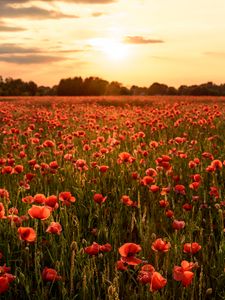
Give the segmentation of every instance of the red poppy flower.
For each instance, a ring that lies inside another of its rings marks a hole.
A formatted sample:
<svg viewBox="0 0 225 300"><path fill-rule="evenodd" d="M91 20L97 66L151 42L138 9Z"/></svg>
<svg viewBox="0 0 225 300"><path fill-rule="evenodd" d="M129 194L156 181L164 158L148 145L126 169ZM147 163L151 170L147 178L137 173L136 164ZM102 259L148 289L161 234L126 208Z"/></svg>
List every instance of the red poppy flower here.
<svg viewBox="0 0 225 300"><path fill-rule="evenodd" d="M126 152L123 152L119 154L117 162L120 164L125 163L123 162L128 163L126 162L131 163L132 163L136 160L135 159L130 153Z"/></svg>
<svg viewBox="0 0 225 300"><path fill-rule="evenodd" d="M149 189L150 191L154 193L158 192L160 188L158 187L160 186L155 185L151 185Z"/></svg>
<svg viewBox="0 0 225 300"><path fill-rule="evenodd" d="M141 179L141 183L140 181L141 185L146 186L154 182L155 181L153 177L149 176L145 176Z"/></svg>
<svg viewBox="0 0 225 300"><path fill-rule="evenodd" d="M141 263L142 261L142 260L135 257L135 254L141 251L142 249L140 245L133 243L126 243L119 248L119 252L121 256L121 260L124 262L125 262L130 265L137 265Z"/></svg>
<svg viewBox="0 0 225 300"><path fill-rule="evenodd" d="M159 203L160 206L165 208L165 207L169 206L169 202L166 200L160 200Z"/></svg>
<svg viewBox="0 0 225 300"><path fill-rule="evenodd" d="M184 261L181 262L181 266L174 266L173 272L173 276L174 280L179 281L181 281L183 286L185 286L185 287L191 284L194 274L194 273L190 271L195 267L195 264L191 262L189 264L189 262L184 260Z"/></svg>
<svg viewBox="0 0 225 300"><path fill-rule="evenodd" d="M84 252L90 255L95 255L99 253L100 249L100 245L98 243L94 242L93 243L91 246L85 247Z"/></svg>
<svg viewBox="0 0 225 300"><path fill-rule="evenodd" d="M89 151L91 149L90 145L86 144L83 146L83 150L85 151Z"/></svg>
<svg viewBox="0 0 225 300"><path fill-rule="evenodd" d="M123 195L121 199L121 202L124 204L128 206L132 206L136 207L137 205L137 203L131 200L129 196L125 195Z"/></svg>
<svg viewBox="0 0 225 300"><path fill-rule="evenodd" d="M162 288L167 284L167 280L159 273L158 272L154 272L151 279L150 287L150 291L154 292Z"/></svg>
<svg viewBox="0 0 225 300"><path fill-rule="evenodd" d="M176 185L174 189L175 192L179 194L185 195L186 194L185 190L185 186L183 185Z"/></svg>
<svg viewBox="0 0 225 300"><path fill-rule="evenodd" d="M9 215L10 214L18 215L18 209L15 207L11 207L8 211ZM0 202L0 204L1 204L1 203Z"/></svg>
<svg viewBox="0 0 225 300"><path fill-rule="evenodd" d="M182 208L186 211L191 211L193 206L191 204L187 203L186 203L182 205Z"/></svg>
<svg viewBox="0 0 225 300"><path fill-rule="evenodd" d="M46 231L48 233L56 234L60 235L61 231L62 231L62 227L60 223L56 222L51 222L51 223L48 227Z"/></svg>
<svg viewBox="0 0 225 300"><path fill-rule="evenodd" d="M185 222L180 220L174 220L172 225L173 229L178 230L183 229L185 226Z"/></svg>
<svg viewBox="0 0 225 300"><path fill-rule="evenodd" d="M9 219L11 223L16 223L14 224L21 225L22 224L22 220L21 217L20 217L16 215L8 215L7 217L8 221Z"/></svg>
<svg viewBox="0 0 225 300"><path fill-rule="evenodd" d="M19 156L21 158L23 158L27 156L25 152L24 151L20 151Z"/></svg>
<svg viewBox="0 0 225 300"><path fill-rule="evenodd" d="M54 142L50 140L46 140L45 142L44 140L43 146L46 147L52 148L56 145L55 144Z"/></svg>
<svg viewBox="0 0 225 300"><path fill-rule="evenodd" d="M50 209L55 210L58 208L59 204L58 205L58 200L57 196L53 195L52 195L48 197L47 197L45 201L45 205L50 208Z"/></svg>
<svg viewBox="0 0 225 300"><path fill-rule="evenodd" d="M219 192L217 187L213 186L214 187L210 187L210 193L209 191L210 196L212 196L216 198L217 200L219 197Z"/></svg>
<svg viewBox="0 0 225 300"><path fill-rule="evenodd" d="M72 196L70 192L61 192L59 195L59 200L63 202L64 205L68 206L72 203L76 201L76 198Z"/></svg>
<svg viewBox="0 0 225 300"><path fill-rule="evenodd" d="M116 269L122 271L124 271L128 269L126 265L125 267L125 264L122 262L124 261L118 260L116 264Z"/></svg>
<svg viewBox="0 0 225 300"><path fill-rule="evenodd" d="M108 243L105 244L100 246L100 251L103 252L110 252L112 250L112 246Z"/></svg>
<svg viewBox="0 0 225 300"><path fill-rule="evenodd" d="M9 192L5 189L0 189L0 198L5 199L9 201Z"/></svg>
<svg viewBox="0 0 225 300"><path fill-rule="evenodd" d="M16 165L14 168L15 173L19 174L23 172L24 168L22 165Z"/></svg>
<svg viewBox="0 0 225 300"><path fill-rule="evenodd" d="M156 170L152 168L148 168L145 172L147 176L156 177L158 173L157 172Z"/></svg>
<svg viewBox="0 0 225 300"><path fill-rule="evenodd" d="M0 219L6 218L5 215L5 210L4 206L2 202L0 202Z"/></svg>
<svg viewBox="0 0 225 300"><path fill-rule="evenodd" d="M161 189L161 193L159 194L164 195L165 195L169 194L171 189L169 188L171 187L164 187Z"/></svg>
<svg viewBox="0 0 225 300"><path fill-rule="evenodd" d="M5 265L1 266L0 267L0 294L1 294L7 291L9 287L9 284L15 280L16 276L13 275L8 272L10 272L10 268Z"/></svg>
<svg viewBox="0 0 225 300"><path fill-rule="evenodd" d="M219 160L213 160L211 163L211 165L214 169L221 170L223 166L223 163Z"/></svg>
<svg viewBox="0 0 225 300"><path fill-rule="evenodd" d="M29 195L30 196L27 196L23 198L22 197L22 202L30 204L34 202L34 201L33 197Z"/></svg>
<svg viewBox="0 0 225 300"><path fill-rule="evenodd" d="M53 282L59 280L63 279L62 278L62 277L58 275L56 270L51 268L45 267L42 272L42 279L45 281L49 281Z"/></svg>
<svg viewBox="0 0 225 300"><path fill-rule="evenodd" d="M185 243L183 247L183 252L185 253L194 254L198 252L201 248L201 244L200 246L197 242L192 242L194 243Z"/></svg>
<svg viewBox="0 0 225 300"><path fill-rule="evenodd" d="M136 172L132 172L131 176L133 180L134 178L134 180L138 179L138 173Z"/></svg>
<svg viewBox="0 0 225 300"><path fill-rule="evenodd" d="M139 271L138 278L137 278L139 282L143 283L141 284L146 284L151 282L152 276L155 271L154 267L150 264L145 264L147 265L142 266L141 270Z"/></svg>
<svg viewBox="0 0 225 300"><path fill-rule="evenodd" d="M7 277L5 276L0 276L0 294L4 293L5 292L9 289L9 282Z"/></svg>
<svg viewBox="0 0 225 300"><path fill-rule="evenodd" d="M12 174L13 173L13 169L12 166L6 166L2 168L2 174Z"/></svg>
<svg viewBox="0 0 225 300"><path fill-rule="evenodd" d="M101 173L105 173L109 168L108 166L104 165L100 166L99 165L99 170Z"/></svg>
<svg viewBox="0 0 225 300"><path fill-rule="evenodd" d="M197 165L194 161L190 160L192 161L189 161L188 165L190 169L192 169L196 167Z"/></svg>
<svg viewBox="0 0 225 300"><path fill-rule="evenodd" d="M77 159L79 160L76 160L75 164L75 168L76 168L80 171L87 171L88 169L88 167L86 161L82 159Z"/></svg>
<svg viewBox="0 0 225 300"><path fill-rule="evenodd" d="M196 181L192 182L190 185L189 183L189 188L195 190L197 190L199 187L201 183L200 181Z"/></svg>
<svg viewBox="0 0 225 300"><path fill-rule="evenodd" d="M32 207L28 210L28 214L33 218L44 220L48 219L51 213L51 211L45 206L40 206L32 205Z"/></svg>
<svg viewBox="0 0 225 300"><path fill-rule="evenodd" d="M27 173L25 176L26 180L29 182L34 178L36 177L36 174L31 173Z"/></svg>
<svg viewBox="0 0 225 300"><path fill-rule="evenodd" d="M34 242L36 239L36 233L34 229L30 227L20 227L18 228L19 238L22 240L24 240L28 242Z"/></svg>
<svg viewBox="0 0 225 300"><path fill-rule="evenodd" d="M200 174L194 174L193 177L194 181L198 182L202 181L200 180L202 179Z"/></svg>
<svg viewBox="0 0 225 300"><path fill-rule="evenodd" d="M171 210L167 210L165 213L168 218L172 218L174 216L174 212Z"/></svg>
<svg viewBox="0 0 225 300"><path fill-rule="evenodd" d="M36 194L33 199L33 203L34 202L38 204L43 204L45 202L46 198L44 194Z"/></svg>
<svg viewBox="0 0 225 300"><path fill-rule="evenodd" d="M156 141L151 141L149 144L150 148L157 148L159 145L160 144Z"/></svg>
<svg viewBox="0 0 225 300"><path fill-rule="evenodd" d="M101 204L105 202L107 198L107 196L105 197L101 194L95 194L93 197L94 202L95 202L101 205Z"/></svg>
<svg viewBox="0 0 225 300"><path fill-rule="evenodd" d="M160 238L157 239L153 242L151 247L153 251L154 250L156 252L168 252L171 247L171 244L169 242L165 241Z"/></svg>
<svg viewBox="0 0 225 300"><path fill-rule="evenodd" d="M203 152L202 155L202 157L206 158L210 158L208 159L212 160L214 159L214 157L211 153L207 152Z"/></svg>
<svg viewBox="0 0 225 300"><path fill-rule="evenodd" d="M58 169L59 165L58 165L57 161L53 161L49 163L49 167L52 169Z"/></svg>

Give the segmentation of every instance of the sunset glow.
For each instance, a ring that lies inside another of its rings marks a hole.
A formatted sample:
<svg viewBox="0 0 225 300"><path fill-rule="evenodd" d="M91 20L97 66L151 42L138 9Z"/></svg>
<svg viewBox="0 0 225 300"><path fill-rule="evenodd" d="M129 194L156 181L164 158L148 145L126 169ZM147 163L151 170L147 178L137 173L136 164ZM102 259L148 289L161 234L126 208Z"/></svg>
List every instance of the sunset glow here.
<svg viewBox="0 0 225 300"><path fill-rule="evenodd" d="M61 78L73 77L78 75L83 77L96 76L110 81L117 80L128 86L135 84L142 86L148 86L154 82L160 82L177 87L181 84L197 84L210 81L220 84L224 82L225 55L225 42L223 38L225 31L224 15L225 11L225 2L221 0L205 0L182 2L177 0L163 1L132 0L128 2L124 0L54 0L48 1L38 0L1 0L0 5L0 54L1 76L6 77L21 78L25 80L33 80L39 84L52 85L57 84Z"/></svg>
<svg viewBox="0 0 225 300"><path fill-rule="evenodd" d="M101 51L103 55L107 55L106 56L109 60L118 61L122 61L128 58L130 50L129 47L118 40L108 39L94 39L90 41L91 46L95 49Z"/></svg>

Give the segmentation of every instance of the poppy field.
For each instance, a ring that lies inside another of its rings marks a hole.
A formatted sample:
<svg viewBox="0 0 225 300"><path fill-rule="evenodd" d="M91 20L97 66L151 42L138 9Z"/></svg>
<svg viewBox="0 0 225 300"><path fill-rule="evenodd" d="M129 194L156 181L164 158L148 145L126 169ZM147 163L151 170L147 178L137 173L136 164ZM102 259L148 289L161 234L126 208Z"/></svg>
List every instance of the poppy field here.
<svg viewBox="0 0 225 300"><path fill-rule="evenodd" d="M191 299L225 299L225 231L224 227L225 209L225 104L224 98L162 97L151 97L128 98L130 99L112 97L86 98L28 98L0 99L0 299L80 299L84 300Z"/></svg>

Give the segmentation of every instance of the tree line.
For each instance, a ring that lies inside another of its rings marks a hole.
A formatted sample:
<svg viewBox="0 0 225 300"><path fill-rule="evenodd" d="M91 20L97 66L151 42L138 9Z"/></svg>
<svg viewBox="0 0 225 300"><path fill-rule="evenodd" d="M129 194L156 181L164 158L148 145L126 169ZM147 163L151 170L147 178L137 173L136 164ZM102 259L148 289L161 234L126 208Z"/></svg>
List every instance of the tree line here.
<svg viewBox="0 0 225 300"><path fill-rule="evenodd" d="M136 85L132 85L129 89L116 81L109 82L98 77L86 77L88 78L77 77L61 79L60 82L52 87L44 86L43 85L39 86L33 81L25 82L21 79L14 79L10 77L4 79L0 75L0 96L77 96L90 96L113 95L190 95L201 96L205 95L218 96L225 96L225 84L218 85L210 82L198 85L182 85L178 88L164 84L156 82L147 87L140 87Z"/></svg>

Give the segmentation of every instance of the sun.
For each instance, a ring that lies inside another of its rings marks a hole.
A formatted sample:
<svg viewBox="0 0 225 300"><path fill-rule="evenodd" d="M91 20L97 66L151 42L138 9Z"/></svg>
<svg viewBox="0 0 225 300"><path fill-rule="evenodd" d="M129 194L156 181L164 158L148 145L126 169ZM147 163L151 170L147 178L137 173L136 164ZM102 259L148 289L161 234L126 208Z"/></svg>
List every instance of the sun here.
<svg viewBox="0 0 225 300"><path fill-rule="evenodd" d="M121 40L113 39L101 38L98 38L90 40L90 43L93 48L99 51L100 51L106 55L108 59L117 61L126 59L129 55L130 50L128 46L120 41Z"/></svg>

